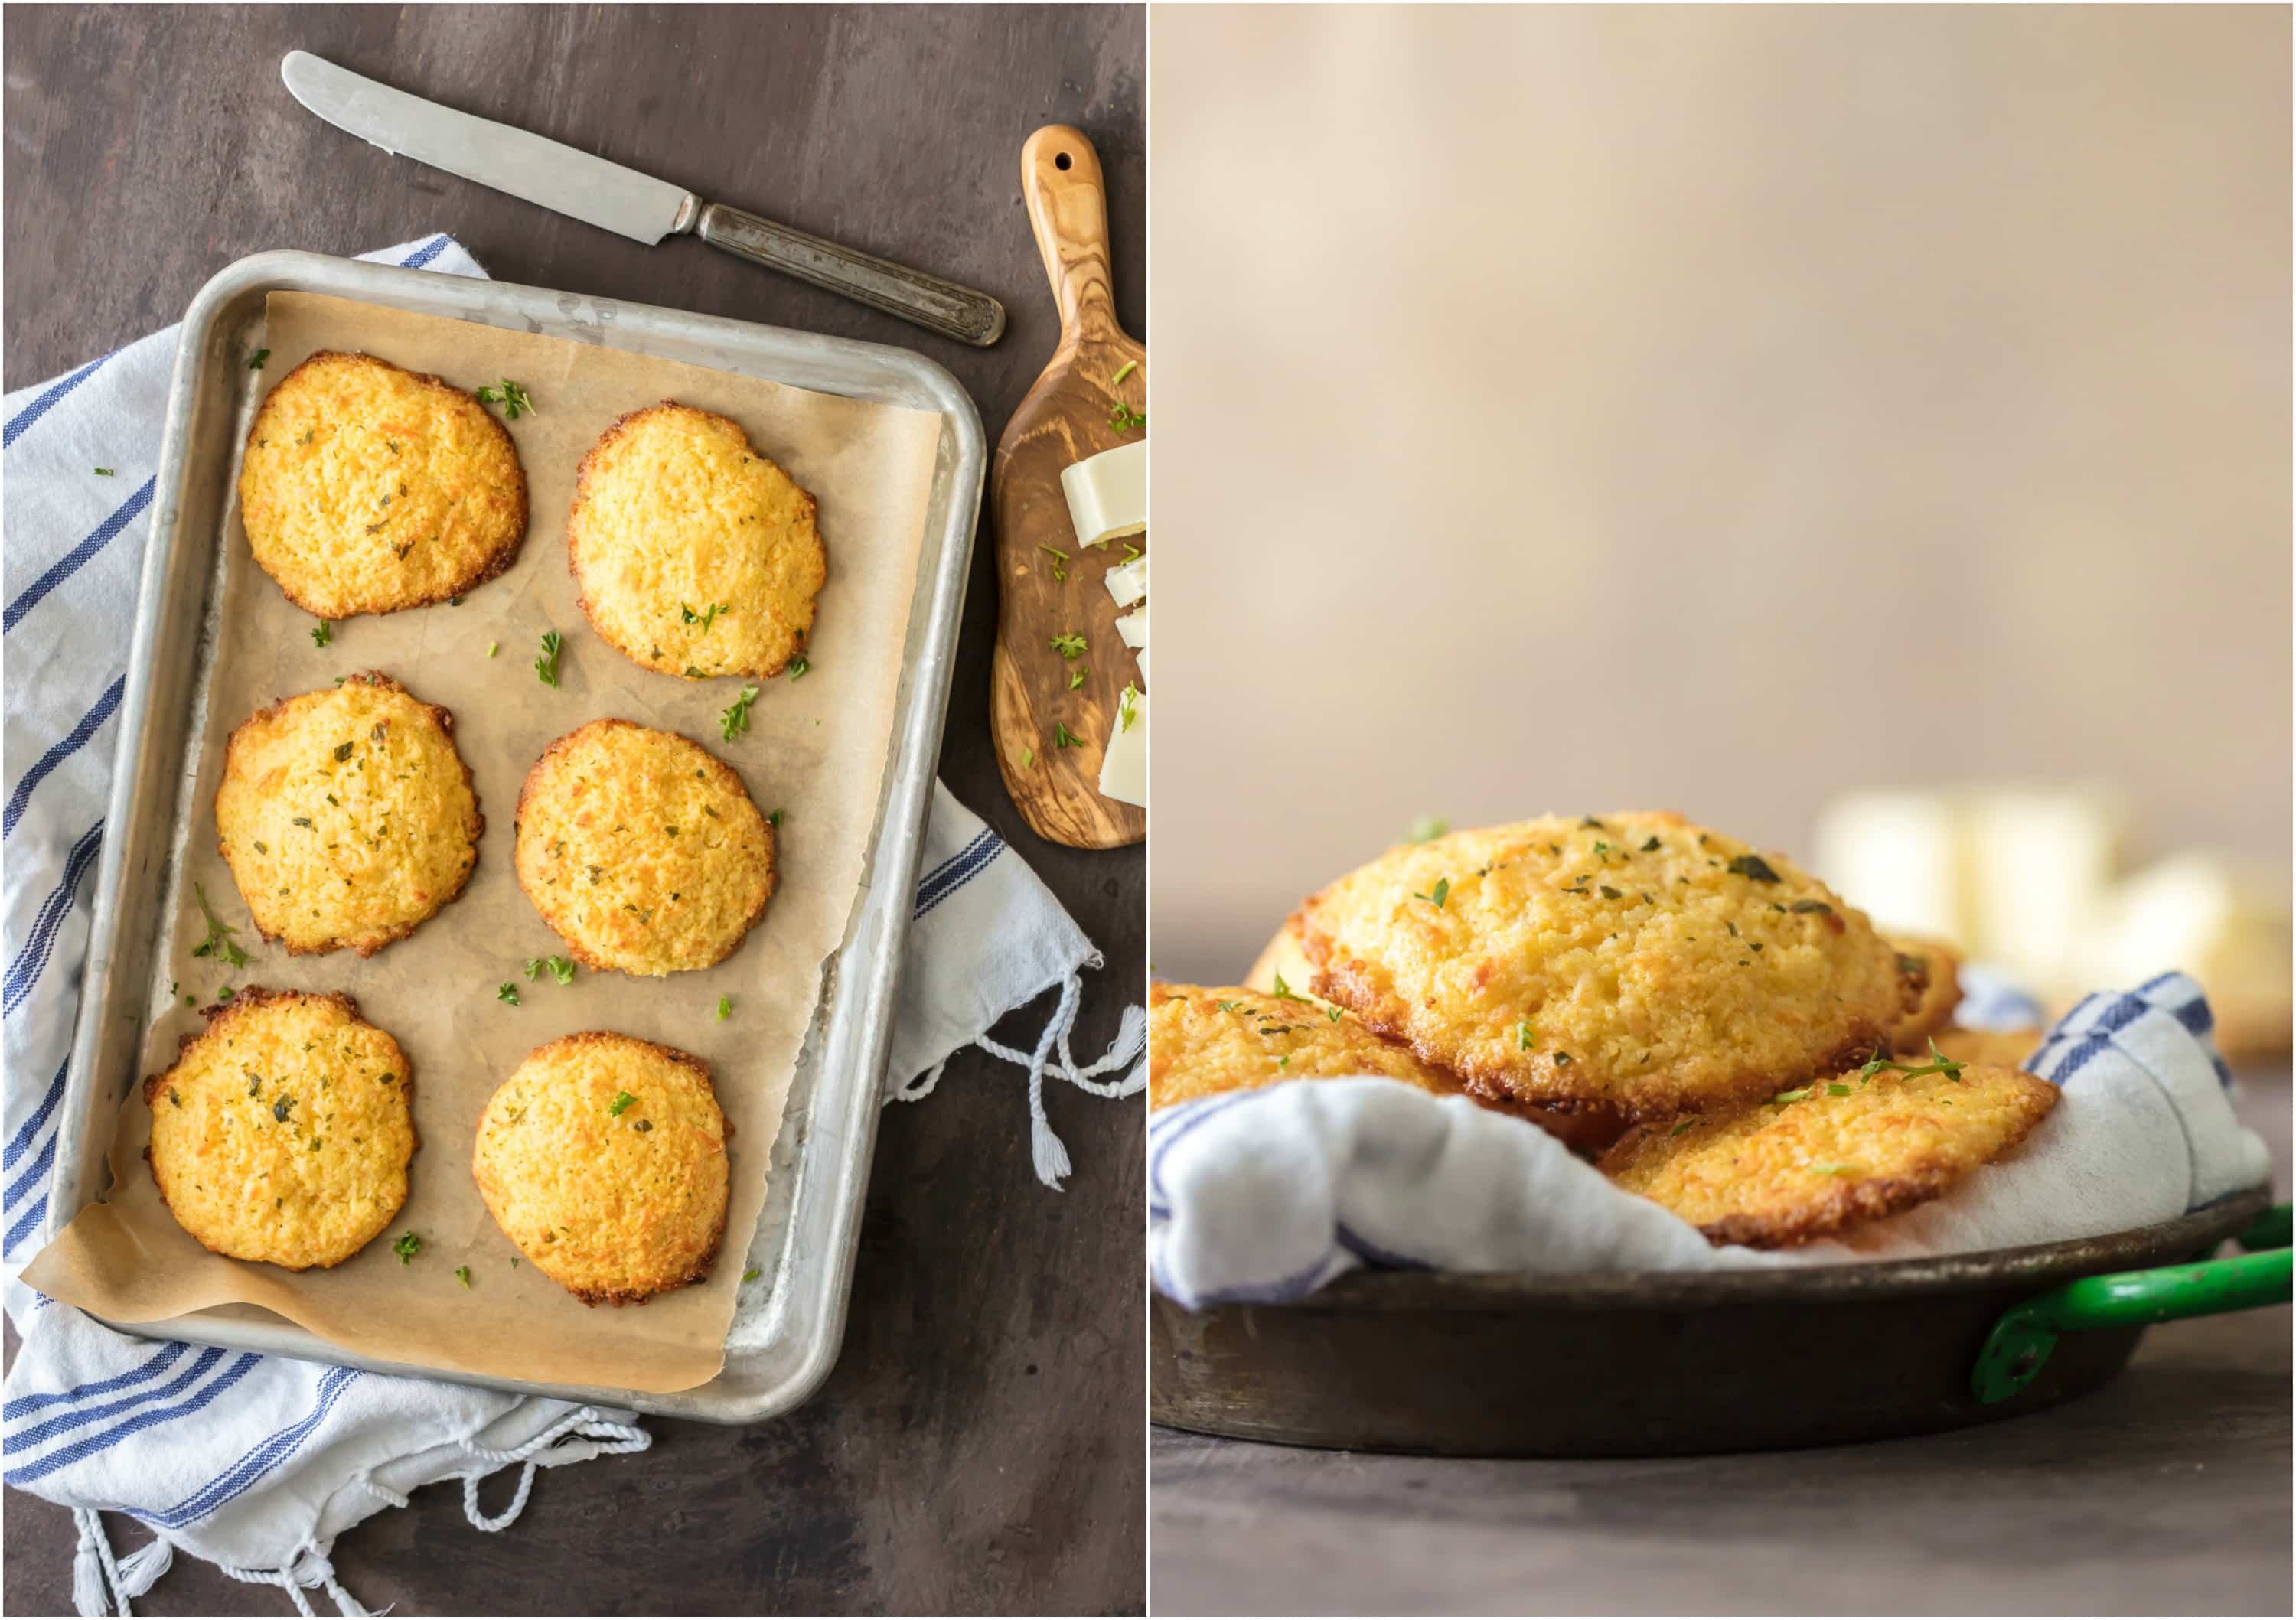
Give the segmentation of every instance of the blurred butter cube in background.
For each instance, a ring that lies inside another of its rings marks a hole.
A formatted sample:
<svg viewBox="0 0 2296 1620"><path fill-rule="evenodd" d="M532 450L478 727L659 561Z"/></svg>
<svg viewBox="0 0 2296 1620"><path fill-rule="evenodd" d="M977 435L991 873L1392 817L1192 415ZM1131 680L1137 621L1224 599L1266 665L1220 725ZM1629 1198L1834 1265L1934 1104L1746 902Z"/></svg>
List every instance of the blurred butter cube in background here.
<svg viewBox="0 0 2296 1620"><path fill-rule="evenodd" d="M2102 784L1998 784L1937 789L1861 790L1833 797L1820 812L1815 838L1815 870L1890 930L1939 938L2013 978L2057 1011L2091 989L2125 987L2171 969L2191 973L2207 990L2227 1058L2262 1058L2287 1052L2291 1040L2291 921L2288 873L2205 849L2180 850L2136 866L2129 816L2123 797Z"/></svg>

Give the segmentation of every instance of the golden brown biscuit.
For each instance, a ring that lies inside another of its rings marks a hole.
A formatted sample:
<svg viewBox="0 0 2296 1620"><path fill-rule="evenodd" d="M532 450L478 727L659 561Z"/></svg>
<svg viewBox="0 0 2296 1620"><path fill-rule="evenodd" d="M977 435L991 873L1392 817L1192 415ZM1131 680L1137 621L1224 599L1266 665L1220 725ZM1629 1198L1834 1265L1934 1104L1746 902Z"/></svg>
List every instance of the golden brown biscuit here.
<svg viewBox="0 0 2296 1620"><path fill-rule="evenodd" d="M1401 1081L1439 1097L1459 1096L1539 1126L1583 1153L1597 1152L1624 1128L1623 1123L1605 1115L1570 1116L1478 1094L1448 1074L1417 1060L1405 1047L1381 1039L1343 1010L1297 995L1280 996L1242 986L1215 987L1161 983L1152 986L1149 1032L1149 1098L1152 1110L1225 1092L1251 1089L1285 1080L1379 1076Z"/></svg>
<svg viewBox="0 0 2296 1620"><path fill-rule="evenodd" d="M1928 1054L1932 1047L1946 1059L1971 1064L2024 1069L2038 1054L2046 1033L2038 1028L2001 1032L1972 1030L1949 1026L1905 1051Z"/></svg>
<svg viewBox="0 0 2296 1620"><path fill-rule="evenodd" d="M386 674L369 672L274 704L241 723L230 737L215 803L219 847L264 938L283 941L292 953L324 953L348 946L365 957L407 934L461 893L473 867L483 826L469 770L454 744L452 715L416 699Z"/></svg>
<svg viewBox="0 0 2296 1620"><path fill-rule="evenodd" d="M1936 941L1898 938L1890 942L1898 953L1899 966L1915 998L1890 1034L1894 1051L1923 1051L1927 1035L1947 1026L1961 999L1958 974L1959 956L1952 948Z"/></svg>
<svg viewBox="0 0 2296 1620"><path fill-rule="evenodd" d="M1294 921L1316 974L1312 988L1483 1093L1570 1110L1610 1109L1635 1120L1758 1098L1875 1049L1918 998L1893 949L1860 913L1797 867L1668 812L1551 818L1405 844L1307 899Z"/></svg>
<svg viewBox="0 0 2296 1620"><path fill-rule="evenodd" d="M587 1305L636 1303L706 1277L724 1236L728 1207L727 1127L704 1063L686 1053L619 1034L587 1031L537 1047L496 1092L481 1115L473 1151L473 1174L488 1207L503 1231L538 1268Z"/></svg>
<svg viewBox="0 0 2296 1620"><path fill-rule="evenodd" d="M324 619L390 611L449 600L497 576L513 561L527 528L527 487L515 446L505 430L472 396L434 377L414 374L370 355L321 351L286 373L266 398L250 430L239 484L242 518L255 560L297 606Z"/></svg>
<svg viewBox="0 0 2296 1620"><path fill-rule="evenodd" d="M2057 1087L2014 1069L1970 1065L1951 1072L1857 1071L1784 1092L1768 1103L1719 1117L1645 1123L1627 1134L1602 1158L1599 1167L1620 1187L1661 1204L1697 1227L1712 1241L1771 1248L1792 1246L1924 1203L2016 1145L2058 1101Z"/></svg>
<svg viewBox="0 0 2296 1620"><path fill-rule="evenodd" d="M250 986L224 1005L207 1009L207 1028L184 1039L174 1067L144 1081L144 1096L153 1116L147 1160L164 1202L183 1229L211 1251L239 1260L275 1264L291 1270L333 1266L350 1257L385 1229L407 1198L409 1162L417 1144L411 1108L414 1082L408 1060L393 1037L361 1019L351 997L272 991Z"/></svg>
<svg viewBox="0 0 2296 1620"><path fill-rule="evenodd" d="M782 673L806 648L825 571L825 552L816 529L815 499L752 446L742 426L722 416L668 402L622 416L582 461L568 530L569 560L585 613L603 639L645 668L691 678L733 675L768 677Z"/></svg>
<svg viewBox="0 0 2296 1620"><path fill-rule="evenodd" d="M521 888L575 957L586 966L646 977L707 968L729 956L763 914L775 883L774 833L732 768L689 739L615 718L591 722L554 742L530 771L520 798L514 859Z"/></svg>

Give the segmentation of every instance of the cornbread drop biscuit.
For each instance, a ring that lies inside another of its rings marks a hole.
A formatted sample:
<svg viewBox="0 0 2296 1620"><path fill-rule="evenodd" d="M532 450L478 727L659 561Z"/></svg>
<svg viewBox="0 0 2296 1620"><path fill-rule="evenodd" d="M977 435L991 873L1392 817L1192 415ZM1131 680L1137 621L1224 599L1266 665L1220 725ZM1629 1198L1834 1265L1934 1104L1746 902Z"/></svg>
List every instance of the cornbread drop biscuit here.
<svg viewBox="0 0 2296 1620"><path fill-rule="evenodd" d="M703 1062L684 1052L619 1034L588 1031L537 1047L496 1092L481 1115L473 1155L473 1174L488 1207L504 1233L545 1273L588 1305L636 1303L706 1277L725 1231L728 1201L727 1127Z"/></svg>
<svg viewBox="0 0 2296 1620"><path fill-rule="evenodd" d="M646 669L690 677L779 675L805 648L825 574L825 553L816 526L816 500L751 446L743 429L723 416L668 402L620 417L586 454L580 466L568 530L569 560L584 610L602 638Z"/></svg>
<svg viewBox="0 0 2296 1620"><path fill-rule="evenodd" d="M521 888L578 961L591 968L654 977L713 966L731 953L762 915L775 882L774 835L732 768L684 736L612 718L589 723L554 742L531 769L521 795L514 858Z"/></svg>
<svg viewBox="0 0 2296 1620"><path fill-rule="evenodd" d="M239 484L242 519L256 560L297 606L324 619L392 611L447 600L501 574L514 559L528 528L527 488L521 465L509 434L470 393L367 355L321 351L294 368L269 392L250 430Z"/></svg>
<svg viewBox="0 0 2296 1620"><path fill-rule="evenodd" d="M468 768L454 744L452 717L446 709L422 702L387 675L369 671L327 688L283 700L243 721L230 736L215 803L220 849L260 932L298 954L349 947L365 957L407 934L461 893L473 867L483 825Z"/></svg>
<svg viewBox="0 0 2296 1620"><path fill-rule="evenodd" d="M1382 1076L1401 1081L1438 1097L1464 1096L1479 1105L1535 1124L1584 1154L1599 1151L1624 1130L1624 1123L1600 1112L1572 1116L1480 1095L1449 1074L1419 1061L1407 1049L1380 1038L1343 1010L1295 994L1278 995L1244 986L1214 987L1160 983L1152 986L1149 1033L1149 1099L1152 1110L1226 1092L1253 1089L1284 1080Z"/></svg>
<svg viewBox="0 0 2296 1620"><path fill-rule="evenodd" d="M1316 973L1313 989L1484 1095L1570 1110L1613 1109L1628 1120L1662 1117L1734 1100L1751 1100L1875 1050L1919 999L1894 950L1862 914L1791 863L1668 813L1623 813L1603 817L1551 817L1403 845L1307 899L1294 922Z"/></svg>
<svg viewBox="0 0 2296 1620"><path fill-rule="evenodd" d="M1891 941L1911 998L1904 1014L1890 1032L1892 1046L1898 1051L1920 1051L1928 1035L1946 1027L1962 999L1958 978L1959 955L1954 950L1938 942L1900 938Z"/></svg>
<svg viewBox="0 0 2296 1620"><path fill-rule="evenodd" d="M2002 1031L1984 1031L1948 1027L1918 1043L1899 1047L1901 1051L1928 1053L1932 1050L1948 1060L1970 1064L2026 1069L2043 1044L2045 1032L2038 1028Z"/></svg>
<svg viewBox="0 0 2296 1620"><path fill-rule="evenodd" d="M390 1035L362 1019L350 996L271 991L250 986L225 1005L209 1009L207 1028L184 1039L174 1067L144 1084L152 1126L146 1158L163 1200L179 1224L208 1249L234 1259L275 1264L291 1270L333 1266L348 1258L384 1230L407 1198L409 1162L417 1144L411 1109L414 1083L406 1056Z"/></svg>
<svg viewBox="0 0 2296 1620"><path fill-rule="evenodd" d="M1967 1065L1941 1073L1856 1072L1789 1091L1764 1105L1724 1117L1649 1123L1636 1127L1605 1153L1598 1166L1619 1186L1662 1205L1692 1223L1714 1243L1774 1248L1792 1246L1924 1203L2019 1143L2059 1100L2056 1086L2012 1068Z"/></svg>

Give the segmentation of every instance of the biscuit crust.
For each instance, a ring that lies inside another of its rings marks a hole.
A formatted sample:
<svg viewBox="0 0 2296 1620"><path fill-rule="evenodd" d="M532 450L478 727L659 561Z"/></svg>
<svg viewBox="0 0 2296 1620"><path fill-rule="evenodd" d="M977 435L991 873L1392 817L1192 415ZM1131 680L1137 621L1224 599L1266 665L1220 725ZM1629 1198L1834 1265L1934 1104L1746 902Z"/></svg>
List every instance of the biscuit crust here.
<svg viewBox="0 0 2296 1620"><path fill-rule="evenodd" d="M1598 1166L1618 1186L1660 1204L1699 1228L1710 1242L1769 1248L1794 1246L1927 1202L2017 1145L2058 1101L2058 1088L2016 1069L1971 1064L1952 1074L1883 1071L1866 1079L1857 1071L1795 1089L1767 1103L1715 1117L1693 1117L1640 1125L1603 1155Z"/></svg>
<svg viewBox="0 0 2296 1620"><path fill-rule="evenodd" d="M163 1201L183 1229L210 1251L238 1260L273 1264L291 1271L340 1264L385 1230L406 1200L410 1162L417 1143L412 1112L414 1081L410 1062L394 1038L361 1018L352 997L248 987L226 1004L206 1008L207 1027L184 1039L175 1065L143 1084L153 1126L145 1157Z"/></svg>
<svg viewBox="0 0 2296 1620"><path fill-rule="evenodd" d="M627 414L613 423L583 458L568 527L568 557L585 614L603 640L645 669L689 678L778 675L805 649L827 570L814 497L752 446L744 429L728 418L669 401Z"/></svg>
<svg viewBox="0 0 2296 1620"><path fill-rule="evenodd" d="M250 430L239 484L242 519L255 560L297 607L326 619L404 610L449 600L497 577L514 561L528 526L528 487L514 444L505 430L471 393L368 355L321 350L291 371L271 389Z"/></svg>
<svg viewBox="0 0 2296 1620"><path fill-rule="evenodd" d="M1913 1000L1890 1033L1891 1045L1898 1051L1923 1051L1926 1037L1948 1026L1962 997L1958 980L1959 953L1951 947L1936 941L1899 938L1891 941Z"/></svg>
<svg viewBox="0 0 2296 1620"><path fill-rule="evenodd" d="M1862 914L1793 864L1668 813L1625 813L1599 817L1550 817L1400 846L1304 901L1292 923L1316 972L1313 989L1483 1094L1570 1111L1608 1109L1636 1121L1758 1098L1876 1050L1919 999L1894 950Z"/></svg>
<svg viewBox="0 0 2296 1620"><path fill-rule="evenodd" d="M552 743L529 773L518 807L514 859L521 888L576 959L590 968L653 977L711 967L732 953L763 915L776 882L775 833L733 769L698 743L677 734L611 718L591 722Z"/></svg>
<svg viewBox="0 0 2296 1620"><path fill-rule="evenodd" d="M490 1098L479 1124L472 1158L473 1177L496 1223L528 1259L586 1305L634 1304L707 1277L723 1240L728 1208L727 1125L714 1093L707 1064L688 1053L624 1035L593 1031L566 1036L537 1048Z"/></svg>
<svg viewBox="0 0 2296 1620"><path fill-rule="evenodd" d="M284 699L243 721L231 734L215 802L219 848L261 935L299 954L349 947L364 957L406 936L462 893L473 869L483 826L470 770L454 743L452 714L417 699L385 673L372 671L347 677L341 684Z"/></svg>
<svg viewBox="0 0 2296 1620"><path fill-rule="evenodd" d="M2024 1070L2038 1054L2046 1034L2038 1027L2009 1031L1984 1031L1949 1027L1924 1038L1919 1047L1906 1046L1902 1051L1927 1052L1931 1040L1945 1058L1966 1063Z"/></svg>
<svg viewBox="0 0 2296 1620"><path fill-rule="evenodd" d="M1570 1115L1478 1092L1454 1076L1421 1061L1406 1048L1379 1037L1342 1009L1299 994L1279 995L1247 986L1215 987L1160 982L1152 986L1149 1020L1149 1106L1153 1110L1225 1092L1254 1089L1280 1081L1379 1076L1402 1081L1437 1097L1464 1096L1479 1105L1535 1124L1584 1155L1598 1151L1625 1129L1623 1121L1600 1112Z"/></svg>

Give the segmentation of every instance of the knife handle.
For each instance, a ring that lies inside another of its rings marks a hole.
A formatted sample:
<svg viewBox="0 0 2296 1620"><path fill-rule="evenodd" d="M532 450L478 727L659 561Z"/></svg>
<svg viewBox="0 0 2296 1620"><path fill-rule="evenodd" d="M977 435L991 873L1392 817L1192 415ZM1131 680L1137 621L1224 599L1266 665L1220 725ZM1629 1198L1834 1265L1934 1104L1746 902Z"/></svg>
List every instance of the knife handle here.
<svg viewBox="0 0 2296 1620"><path fill-rule="evenodd" d="M965 343L983 347L995 343L1004 330L1005 313L1000 302L988 295L725 205L713 203L701 208L694 230L704 241L730 253L840 294Z"/></svg>

